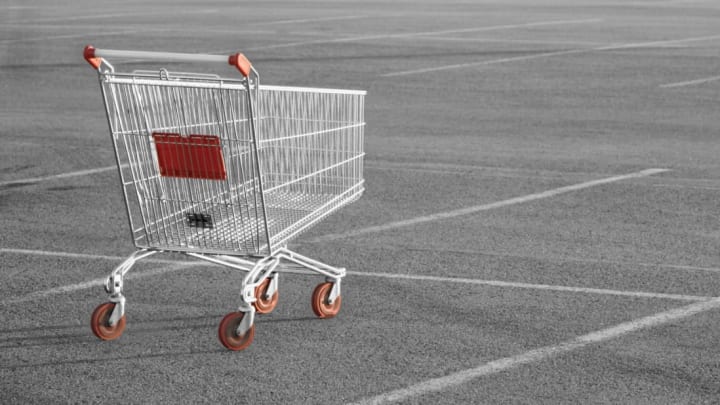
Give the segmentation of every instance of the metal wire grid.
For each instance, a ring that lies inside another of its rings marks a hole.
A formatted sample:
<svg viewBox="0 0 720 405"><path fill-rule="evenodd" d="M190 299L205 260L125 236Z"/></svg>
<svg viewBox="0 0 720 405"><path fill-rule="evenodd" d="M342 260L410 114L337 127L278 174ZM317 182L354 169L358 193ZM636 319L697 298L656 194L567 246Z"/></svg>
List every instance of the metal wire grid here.
<svg viewBox="0 0 720 405"><path fill-rule="evenodd" d="M252 146L252 136L248 123L249 115L244 87L236 83L223 89L216 80L188 79L181 81L140 76L108 75L102 80L109 120L120 162L127 164L130 176L123 176L126 192L126 201L136 209L128 209L136 247L195 249L229 251L259 252L268 244L258 197L258 179L253 154L249 152ZM228 181L218 181L160 176L155 146L151 135L157 132L189 134L211 134L221 137ZM210 215L219 226L212 229L186 226L186 213L196 211Z"/></svg>
<svg viewBox="0 0 720 405"><path fill-rule="evenodd" d="M131 229L136 246L142 248L250 255L271 254L271 247L279 247L329 214L359 197L363 189L362 173L363 139L363 93L266 86L259 86L257 127L259 142L255 145L249 123L248 94L243 83L204 77L177 78L166 74L165 79L144 75L106 74L102 79L104 96L123 181ZM220 138L227 174L225 181L160 176L152 133L214 134ZM199 212L212 218L212 227L192 227L187 224L188 212ZM262 179L258 174L252 147L257 149ZM260 184L264 187L265 207L261 205Z"/></svg>
<svg viewBox="0 0 720 405"><path fill-rule="evenodd" d="M309 227L323 217L358 198L363 189L362 166L363 157L364 103L364 93L358 92L323 91L288 87L260 86L258 109L261 118L258 125L260 161L268 215L276 225L270 232L271 243L281 245Z"/></svg>

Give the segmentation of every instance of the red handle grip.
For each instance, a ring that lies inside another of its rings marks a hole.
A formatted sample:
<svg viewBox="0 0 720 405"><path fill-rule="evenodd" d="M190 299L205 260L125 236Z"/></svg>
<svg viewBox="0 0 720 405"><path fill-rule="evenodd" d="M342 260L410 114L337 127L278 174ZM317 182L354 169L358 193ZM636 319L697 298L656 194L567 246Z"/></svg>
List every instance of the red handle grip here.
<svg viewBox="0 0 720 405"><path fill-rule="evenodd" d="M228 62L231 65L236 67L243 75L243 76L248 77L252 69L252 66L249 60L242 53L238 53L230 56Z"/></svg>
<svg viewBox="0 0 720 405"><path fill-rule="evenodd" d="M252 66L250 62L241 52L230 56L200 54L178 53L156 52L120 50L96 49L91 45L87 45L84 50L84 57L88 62L92 66L97 70L100 66L104 57L113 57L136 58L155 60L162 60L180 62L226 62L234 66L247 78L252 70Z"/></svg>
<svg viewBox="0 0 720 405"><path fill-rule="evenodd" d="M95 56L95 48L91 45L86 45L84 49L84 57L89 64L95 69L99 68L102 62L102 58L98 57Z"/></svg>

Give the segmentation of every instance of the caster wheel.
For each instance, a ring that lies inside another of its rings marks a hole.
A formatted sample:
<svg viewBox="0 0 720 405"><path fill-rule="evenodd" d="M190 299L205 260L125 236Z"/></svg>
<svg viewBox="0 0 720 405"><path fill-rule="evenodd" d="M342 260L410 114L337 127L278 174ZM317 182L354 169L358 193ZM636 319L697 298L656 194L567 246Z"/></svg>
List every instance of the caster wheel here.
<svg viewBox="0 0 720 405"><path fill-rule="evenodd" d="M260 314L266 314L272 312L276 306L278 302L279 295L277 289L271 298L264 298L265 294L269 287L271 280L268 278L263 281L255 290L255 294L256 300L253 305L254 305L257 313Z"/></svg>
<svg viewBox="0 0 720 405"><path fill-rule="evenodd" d="M100 305L95 309L91 317L91 328L94 334L101 340L114 340L120 337L124 330L126 323L126 318L124 314L114 326L109 326L109 319L116 305L116 303L108 302Z"/></svg>
<svg viewBox="0 0 720 405"><path fill-rule="evenodd" d="M244 312L233 312L226 315L221 321L218 332L218 336L223 346L232 351L238 351L246 349L253 342L255 327L254 323L244 335L240 336L237 335L237 329L244 315Z"/></svg>
<svg viewBox="0 0 720 405"><path fill-rule="evenodd" d="M326 282L318 285L315 289L312 295L311 303L313 311L319 318L331 318L337 315L341 306L341 296L338 296L332 304L328 304L328 299L334 283Z"/></svg>

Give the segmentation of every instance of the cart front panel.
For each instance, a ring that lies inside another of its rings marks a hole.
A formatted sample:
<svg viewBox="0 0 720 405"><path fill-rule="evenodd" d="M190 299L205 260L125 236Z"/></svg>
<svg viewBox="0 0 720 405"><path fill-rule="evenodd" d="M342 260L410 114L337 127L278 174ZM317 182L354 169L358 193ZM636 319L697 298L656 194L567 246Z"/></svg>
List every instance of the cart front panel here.
<svg viewBox="0 0 720 405"><path fill-rule="evenodd" d="M100 77L108 119L118 161L133 240L137 247L188 252L219 253L250 256L269 255L334 211L358 198L363 191L363 168L364 92L289 87L261 86L249 79L235 80L203 75L161 72L101 72Z"/></svg>
<svg viewBox="0 0 720 405"><path fill-rule="evenodd" d="M364 92L268 86L260 86L258 113L258 144L266 209L271 242L274 246L284 244L326 216L360 197L363 191L364 124Z"/></svg>
<svg viewBox="0 0 720 405"><path fill-rule="evenodd" d="M101 79L110 126L120 166L134 243L138 248L154 248L166 250L213 252L249 255L268 254L269 250L260 195L260 179L253 151L255 143L250 124L249 93L243 81L229 82L197 75L189 77L167 73L158 76L156 71L154 77L144 73L124 74L106 73Z"/></svg>

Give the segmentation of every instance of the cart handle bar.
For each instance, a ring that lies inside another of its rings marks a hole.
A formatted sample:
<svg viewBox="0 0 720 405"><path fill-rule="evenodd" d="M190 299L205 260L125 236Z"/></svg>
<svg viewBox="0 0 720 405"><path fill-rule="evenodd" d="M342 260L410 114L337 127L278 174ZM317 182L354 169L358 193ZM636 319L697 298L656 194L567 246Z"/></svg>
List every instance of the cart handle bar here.
<svg viewBox="0 0 720 405"><path fill-rule="evenodd" d="M87 45L84 49L84 57L92 67L98 70L102 62L102 58L114 57L125 58L132 58L180 62L225 62L235 67L247 78L252 70L251 62L241 53L237 53L229 56L205 54L177 53L140 51L100 49L96 49L91 45Z"/></svg>

